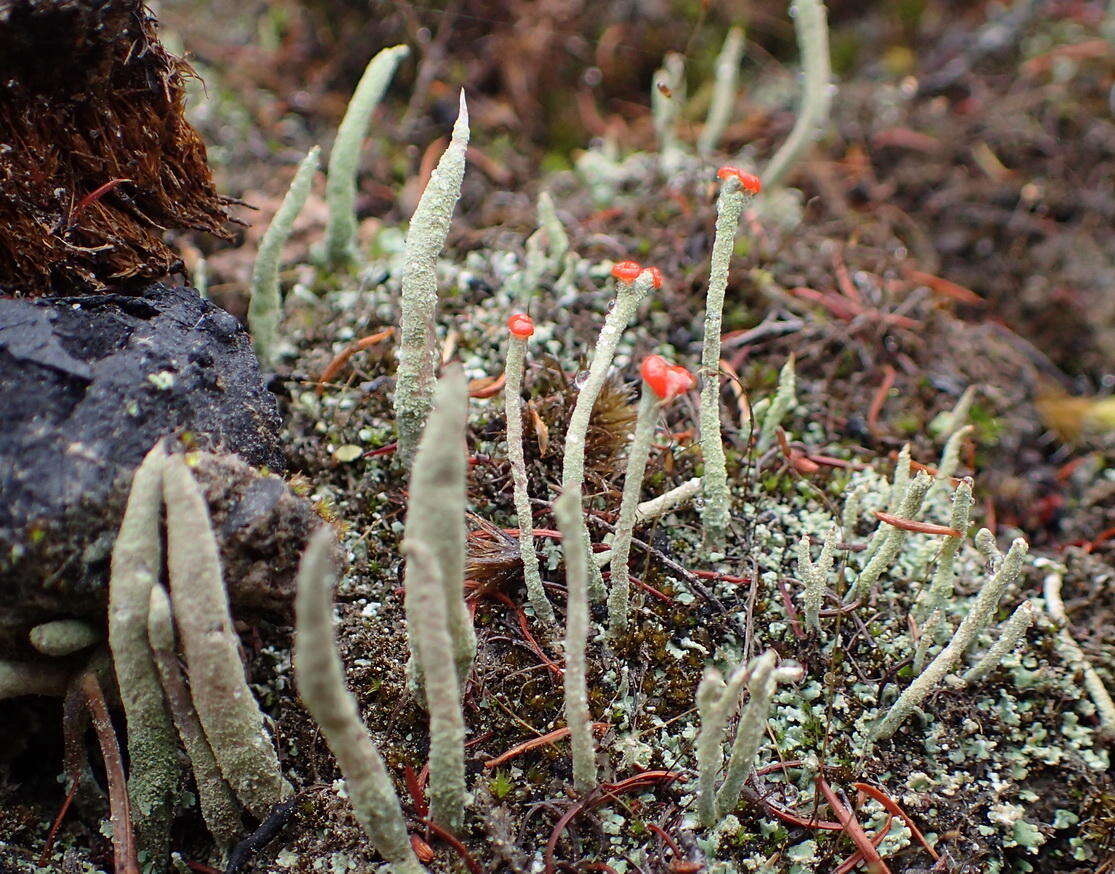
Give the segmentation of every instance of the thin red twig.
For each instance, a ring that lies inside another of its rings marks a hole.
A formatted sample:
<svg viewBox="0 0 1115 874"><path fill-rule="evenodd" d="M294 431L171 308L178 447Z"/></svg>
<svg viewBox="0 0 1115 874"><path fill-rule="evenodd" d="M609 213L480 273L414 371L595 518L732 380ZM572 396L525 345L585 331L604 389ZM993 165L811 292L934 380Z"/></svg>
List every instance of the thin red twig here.
<svg viewBox="0 0 1115 874"><path fill-rule="evenodd" d="M435 835L454 849L472 874L485 874L483 869L460 840L450 832L429 819L421 818L420 822Z"/></svg>
<svg viewBox="0 0 1115 874"><path fill-rule="evenodd" d="M823 776L817 775L815 782L817 788L826 800L841 824L845 832L857 847L868 867L875 874L890 874L890 870L852 812L846 808L826 781Z"/></svg>
<svg viewBox="0 0 1115 874"><path fill-rule="evenodd" d="M59 811L49 831L45 845L38 862L38 867L45 867L48 860L58 831L70 806L77 792L78 784L77 780L71 780L71 786Z"/></svg>
<svg viewBox="0 0 1115 874"><path fill-rule="evenodd" d="M882 511L875 511L874 515L881 521L892 526L906 531L931 535L960 537L963 533L948 526L916 520L907 519Z"/></svg>
<svg viewBox="0 0 1115 874"><path fill-rule="evenodd" d="M939 860L939 855L917 827L911 816L904 811L894 800L881 789L870 784L858 782L852 784L857 791L865 793L883 805L885 809L903 820L917 841L927 850L934 860Z"/></svg>
<svg viewBox="0 0 1115 874"><path fill-rule="evenodd" d="M878 419L888 394L896 378L896 370L889 364L884 364L883 369L883 379L871 402L867 417L867 425L872 434L876 434L878 429Z"/></svg>
<svg viewBox="0 0 1115 874"><path fill-rule="evenodd" d="M508 750L504 753L483 763L483 768L488 769L496 767L522 754L539 747L552 744L570 734L569 727L563 727L524 742ZM599 733L611 727L609 723L598 722L593 724L593 730Z"/></svg>
<svg viewBox="0 0 1115 874"><path fill-rule="evenodd" d="M93 673L86 673L80 680L81 689L103 757L108 788L115 874L139 874L139 870L122 757L116 735L111 722L102 689Z"/></svg>

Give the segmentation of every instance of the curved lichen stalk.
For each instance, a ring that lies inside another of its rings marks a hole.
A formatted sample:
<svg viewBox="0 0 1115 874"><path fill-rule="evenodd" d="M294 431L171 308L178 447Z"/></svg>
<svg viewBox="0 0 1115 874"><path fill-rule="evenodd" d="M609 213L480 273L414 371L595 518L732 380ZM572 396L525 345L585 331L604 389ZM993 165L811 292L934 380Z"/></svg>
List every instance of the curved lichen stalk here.
<svg viewBox="0 0 1115 874"><path fill-rule="evenodd" d="M790 169L821 135L827 123L833 95L831 66L825 5L819 0L793 0L791 7L803 69L803 90L800 110L790 134L769 163L762 175L763 187L769 190L779 185Z"/></svg>
<svg viewBox="0 0 1115 874"><path fill-rule="evenodd" d="M250 300L247 317L256 355L266 367L274 363L277 330L282 310L282 298L279 285L279 266L282 248L290 234L295 220L306 202L314 175L318 168L320 147L314 146L300 163L283 200L262 238L253 267L250 289Z"/></svg>
<svg viewBox="0 0 1115 874"><path fill-rule="evenodd" d="M175 729L165 705L161 681L148 643L147 622L151 592L162 570L161 524L163 493L163 472L167 457L160 441L150 450L134 474L127 506L113 549L109 593L108 630L114 668L126 719L129 760L133 763L127 786L140 849L154 860L164 859L169 847L169 828L180 779Z"/></svg>
<svg viewBox="0 0 1115 874"><path fill-rule="evenodd" d="M381 50L369 63L350 101L336 135L330 157L326 186L326 196L329 212L324 251L326 263L335 267L349 263L354 258L357 221L355 209L357 172L362 144L367 132L372 114L384 95L398 64L409 52L408 46L398 45Z"/></svg>
<svg viewBox="0 0 1115 874"><path fill-rule="evenodd" d="M299 567L296 602L296 626L293 661L300 697L319 726L340 767L355 814L376 849L393 868L394 874L426 874L411 846L401 805L383 760L360 718L355 699L346 689L343 667L336 651L336 639L332 621L331 594L336 577L332 559L335 539L328 527L321 527L311 538Z"/></svg>
<svg viewBox="0 0 1115 874"><path fill-rule="evenodd" d="M219 551L203 495L182 457L168 458L162 475L166 507L167 551L170 588L175 621L179 628L194 705L221 771L243 805L258 819L264 819L293 791L280 772L276 752L264 725L263 716L247 684L221 573Z"/></svg>
<svg viewBox="0 0 1115 874"><path fill-rule="evenodd" d="M398 430L398 452L404 463L410 465L432 404L437 362L435 324L437 301L436 261L444 246L463 180L469 135L468 113L463 90L460 96L460 111L454 127L451 142L435 168L413 214L406 238L402 276L399 359L394 403Z"/></svg>

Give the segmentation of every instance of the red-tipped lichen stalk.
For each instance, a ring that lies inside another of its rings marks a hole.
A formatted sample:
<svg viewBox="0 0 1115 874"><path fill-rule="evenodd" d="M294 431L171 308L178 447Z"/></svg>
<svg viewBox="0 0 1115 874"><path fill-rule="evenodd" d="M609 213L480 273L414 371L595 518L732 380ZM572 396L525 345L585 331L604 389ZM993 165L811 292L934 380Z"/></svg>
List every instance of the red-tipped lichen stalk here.
<svg viewBox="0 0 1115 874"><path fill-rule="evenodd" d="M630 594L629 555L637 514L643 479L660 407L693 388L695 384L693 376L683 367L669 364L661 355L652 355L645 358L640 368L643 384L634 435L629 453L618 520L616 525L611 562L611 586L609 596L609 630L612 635L618 635L628 628Z"/></svg>
<svg viewBox="0 0 1115 874"><path fill-rule="evenodd" d="M521 394L526 344L534 329L533 321L525 313L515 313L507 321L510 338L506 356L504 398L508 454L512 474L515 506L518 519L520 552L524 568L524 575L529 599L536 614L544 622L552 624L555 620L554 611L545 594L533 537L533 521L530 504L523 446Z"/></svg>
<svg viewBox="0 0 1115 874"><path fill-rule="evenodd" d="M706 543L718 551L723 550L730 514L730 505L725 456L721 435L719 366L721 346L722 318L729 267L735 236L744 206L761 189L758 177L734 167L723 166L717 172L721 182L707 296L701 368L704 380L701 395L700 418L701 442L704 467L703 480L704 503L702 517Z"/></svg>
<svg viewBox="0 0 1115 874"><path fill-rule="evenodd" d="M593 407L605 380L621 335L635 313L640 303L652 287L661 287L662 275L656 268L645 269L634 261L619 262L613 267L612 274L618 280L615 304L608 313L594 349L587 376L580 390L568 425L563 456L562 493L581 488L584 474L585 441ZM603 598L605 593L602 575L596 561L589 561L590 593L597 599ZM582 517L581 524L582 538L586 546L586 553L591 556L588 531Z"/></svg>

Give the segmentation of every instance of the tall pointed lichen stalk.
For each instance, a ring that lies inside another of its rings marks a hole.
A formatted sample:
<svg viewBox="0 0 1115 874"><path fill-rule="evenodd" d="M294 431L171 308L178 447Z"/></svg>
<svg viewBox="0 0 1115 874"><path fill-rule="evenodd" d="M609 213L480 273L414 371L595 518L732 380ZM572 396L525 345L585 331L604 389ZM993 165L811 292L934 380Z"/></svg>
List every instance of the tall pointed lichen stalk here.
<svg viewBox="0 0 1115 874"><path fill-rule="evenodd" d="M296 601L296 625L293 661L300 697L319 726L340 767L355 814L377 850L392 867L394 874L426 874L411 846L401 805L383 760L361 720L355 699L346 689L343 667L336 650L336 638L332 621L331 596L336 577L332 557L335 542L331 531L324 526L312 536L299 567Z"/></svg>
<svg viewBox="0 0 1115 874"><path fill-rule="evenodd" d="M167 553L172 604L181 637L194 705L221 771L239 799L254 817L263 820L292 790L282 774L260 710L247 684L221 573L219 553L204 497L181 455L167 459L162 475L166 507Z"/></svg>
<svg viewBox="0 0 1115 874"><path fill-rule="evenodd" d="M147 625L151 649L174 722L193 771L200 809L206 825L222 852L226 852L242 837L242 823L235 797L224 779L191 700L177 656L171 606L167 593L160 584L152 587Z"/></svg>
<svg viewBox="0 0 1115 874"><path fill-rule="evenodd" d="M147 621L151 592L162 571L162 539L160 533L163 497L163 470L168 459L160 441L151 449L134 474L125 513L113 549L109 593L108 626L110 649L126 720L129 759L133 764L127 785L140 851L153 861L164 860L169 848L169 830L180 781L177 744L172 719L166 708L159 674L148 643Z"/></svg>
<svg viewBox="0 0 1115 874"><path fill-rule="evenodd" d="M574 789L583 796L598 785L591 719L587 695L586 647L589 627L588 598L588 553L580 533L584 526L580 486L575 484L554 502L554 512L561 532L567 584L567 610L564 646L566 665L564 675L564 708L571 739Z"/></svg>
<svg viewBox="0 0 1115 874"><path fill-rule="evenodd" d="M433 552L427 544L404 540L403 551L407 558L407 584L406 597L408 632L414 641L429 715L430 746L429 751L429 795L431 820L451 831L458 831L463 824L466 793L464 754L465 726L455 666L441 571Z"/></svg>
<svg viewBox="0 0 1115 874"><path fill-rule="evenodd" d="M471 669L476 650L476 641L471 619L464 598L464 573L466 548L467 456L466 438L468 395L466 378L460 364L449 365L437 386L434 406L416 455L410 483L405 540L428 547L436 560L442 587L444 610L459 684L463 687ZM409 634L412 659L412 676L421 682L421 662L413 628ZM408 599L406 605L408 620L413 608L409 600L412 587L412 566L408 563L404 579ZM420 586L426 582L424 577L415 582Z"/></svg>
<svg viewBox="0 0 1115 874"><path fill-rule="evenodd" d="M510 337L506 354L504 400L508 457L512 474L514 500L519 530L519 545L528 597L536 615L547 624L555 623L555 615L544 589L534 539L533 516L531 511L523 443L522 410L522 386L526 345L534 330L533 321L525 313L511 315L507 323Z"/></svg>
<svg viewBox="0 0 1115 874"><path fill-rule="evenodd" d="M354 258L357 221L355 207L357 173L362 144L366 135L372 114L384 95L398 64L409 52L408 46L398 45L382 50L370 61L350 101L335 138L330 157L326 185L326 197L329 213L324 250L326 263L333 267L345 266Z"/></svg>
<svg viewBox="0 0 1115 874"><path fill-rule="evenodd" d="M282 248L289 237L295 220L306 202L314 175L318 168L320 147L314 146L300 163L283 200L261 240L253 267L250 288L250 300L247 317L255 352L264 366L273 366L278 327L283 307L279 281L279 270Z"/></svg>
<svg viewBox="0 0 1115 874"><path fill-rule="evenodd" d="M656 268L643 269L636 261L619 262L613 267L612 274L618 281L616 298L606 317L593 352L587 375L580 389L567 428L562 467L562 492L566 493L576 489L579 494L584 476L585 443L593 407L606 378L622 333L633 317L640 303L651 289L661 287L662 277ZM603 579L597 563L590 560L589 565L591 594L598 599L604 596ZM582 515L579 525L580 537L584 544L586 555L591 555L588 528Z"/></svg>
<svg viewBox="0 0 1115 874"><path fill-rule="evenodd" d="M730 262L741 215L746 204L760 189L758 178L737 168L724 166L717 172L721 181L706 303L701 365L703 381L699 419L704 470L702 479L704 496L702 523L706 542L718 553L724 548L730 516L730 499L720 417L720 361L723 312Z"/></svg>
<svg viewBox="0 0 1115 874"><path fill-rule="evenodd" d="M803 69L803 91L800 109L790 135L772 158L762 175L763 186L771 190L780 184L790 169L821 135L827 125L833 93L826 10L821 0L792 0L791 7Z"/></svg>
<svg viewBox="0 0 1115 874"><path fill-rule="evenodd" d="M398 453L405 464L410 465L432 404L437 362L435 320L437 301L436 261L444 246L463 180L469 135L468 113L463 90L460 96L460 108L449 145L434 169L412 217L406 237L401 286L400 340L394 405L398 432Z"/></svg>
<svg viewBox="0 0 1115 874"><path fill-rule="evenodd" d="M907 717L941 681L959 661L978 633L989 625L1006 588L1020 576L1028 546L1025 540L1018 538L1014 542L995 573L987 580L970 604L967 612L952 638L918 677L904 690L872 732L870 741L882 740L891 736Z"/></svg>
<svg viewBox="0 0 1115 874"><path fill-rule="evenodd" d="M729 120L737 91L738 76L744 43L744 29L737 26L730 29L716 62L714 87L705 124L698 141L698 153L703 156L710 154L715 148Z"/></svg>
<svg viewBox="0 0 1115 874"><path fill-rule="evenodd" d="M614 636L624 632L628 626L630 599L629 556L638 510L643 480L660 407L692 388L695 383L691 374L683 367L671 365L660 355L651 355L644 360L640 369L643 382L633 439L629 451L620 508L612 548L609 602L609 632Z"/></svg>
<svg viewBox="0 0 1115 874"><path fill-rule="evenodd" d="M792 682L800 679L802 671L796 664L776 668L777 656L772 649L731 673L726 682L714 668L707 669L698 687L696 701L700 722L696 751L698 766L698 816L703 826L710 828L716 826L737 804L744 782L754 766L754 759L764 735L772 698L779 682ZM723 738L729 722L738 705L741 691L746 682L752 696L739 720L724 782L716 791L716 778L724 762Z"/></svg>

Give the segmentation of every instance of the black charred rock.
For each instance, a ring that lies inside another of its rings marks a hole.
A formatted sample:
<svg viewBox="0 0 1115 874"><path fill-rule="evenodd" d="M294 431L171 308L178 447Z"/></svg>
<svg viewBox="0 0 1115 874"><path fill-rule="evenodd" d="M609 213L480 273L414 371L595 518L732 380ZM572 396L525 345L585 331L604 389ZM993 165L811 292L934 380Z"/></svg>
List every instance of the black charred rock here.
<svg viewBox="0 0 1115 874"><path fill-rule="evenodd" d="M283 481L252 469L282 470L284 464L279 439L280 418L275 400L265 389L248 337L238 321L188 288L154 284L137 296L110 294L62 299L0 300L0 606L0 644L7 628L64 615L96 615L104 609L110 553L135 468L159 437L176 436L186 447L230 454L199 465L196 472L208 498L236 599L267 607L288 597L293 566L314 517L308 505L290 493Z"/></svg>

